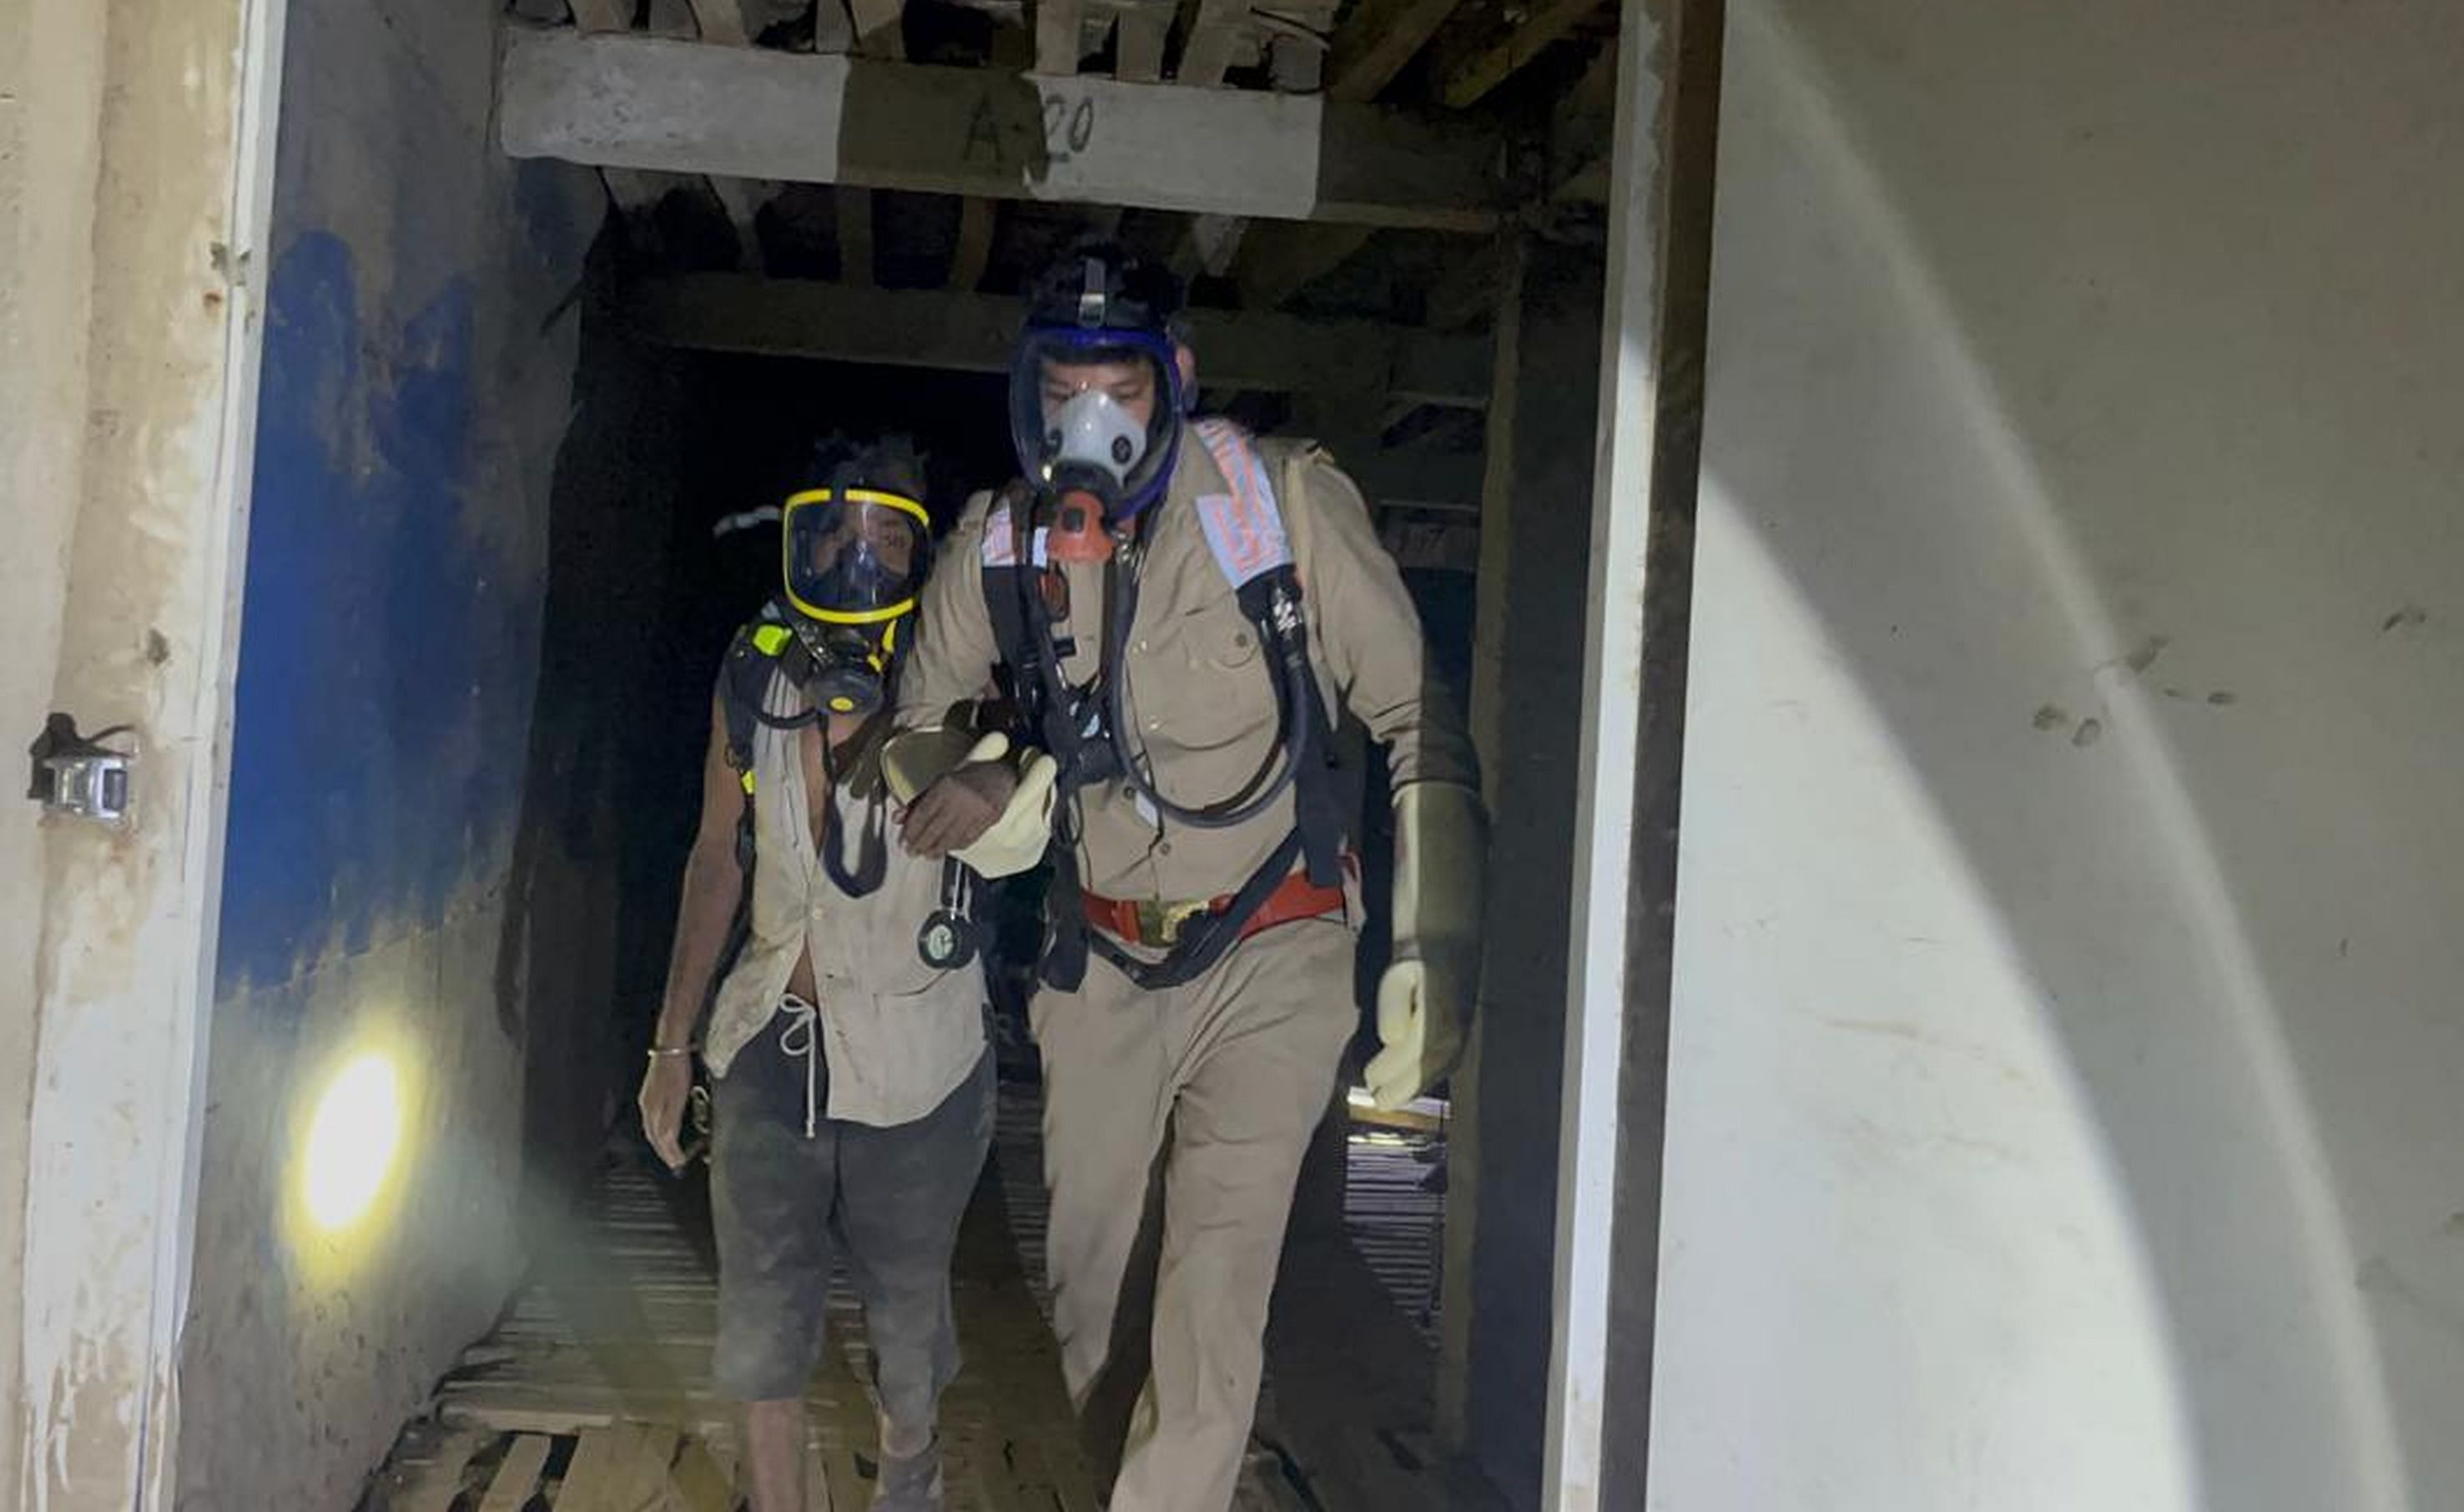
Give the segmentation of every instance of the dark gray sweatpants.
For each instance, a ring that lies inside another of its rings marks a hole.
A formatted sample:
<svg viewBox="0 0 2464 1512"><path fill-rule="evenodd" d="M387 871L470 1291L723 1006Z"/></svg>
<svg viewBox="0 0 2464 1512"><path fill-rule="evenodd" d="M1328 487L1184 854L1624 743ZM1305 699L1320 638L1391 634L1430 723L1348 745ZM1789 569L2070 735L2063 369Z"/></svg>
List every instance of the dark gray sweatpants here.
<svg viewBox="0 0 2464 1512"><path fill-rule="evenodd" d="M902 1433L933 1428L939 1395L957 1371L960 1357L951 1302L950 1266L958 1226L990 1146L995 1106L994 1065L989 1050L971 1075L928 1115L906 1125L881 1128L825 1119L805 1138L805 1063L781 1046L782 1017L740 1050L715 1090L712 1161L714 1212L720 1268L715 1385L722 1395L745 1402L802 1397L823 1351L833 1241L844 1246L863 1308L883 1413Z"/></svg>

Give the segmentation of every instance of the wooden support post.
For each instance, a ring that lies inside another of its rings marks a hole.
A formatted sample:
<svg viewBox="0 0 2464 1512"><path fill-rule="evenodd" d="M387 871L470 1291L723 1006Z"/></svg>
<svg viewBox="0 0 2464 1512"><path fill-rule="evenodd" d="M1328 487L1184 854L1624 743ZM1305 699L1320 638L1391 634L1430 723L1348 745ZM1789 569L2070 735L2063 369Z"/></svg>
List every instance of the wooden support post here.
<svg viewBox="0 0 2464 1512"><path fill-rule="evenodd" d="M852 288L869 289L874 284L875 274L872 190L841 185L836 191L837 235L841 264L841 280Z"/></svg>
<svg viewBox="0 0 2464 1512"><path fill-rule="evenodd" d="M1117 19L1115 37L1116 77L1133 82L1155 82L1162 78L1168 37L1175 13L1172 4L1148 0L1123 11Z"/></svg>
<svg viewBox="0 0 2464 1512"><path fill-rule="evenodd" d="M753 39L740 0L692 0L692 9L701 41L721 45L749 46Z"/></svg>
<svg viewBox="0 0 2464 1512"><path fill-rule="evenodd" d="M902 59L906 55L902 29L903 0L847 0L854 30L854 51L864 56L887 59ZM831 0L820 0L825 5Z"/></svg>
<svg viewBox="0 0 2464 1512"><path fill-rule="evenodd" d="M1246 218L1206 214L1193 216L1173 260L1175 272L1185 278L1201 272L1220 277L1229 272L1251 224Z"/></svg>
<svg viewBox="0 0 2464 1512"><path fill-rule="evenodd" d="M640 218L648 215L678 182L676 176L654 171L617 167L602 169L601 177L612 202L628 218Z"/></svg>
<svg viewBox="0 0 2464 1512"><path fill-rule="evenodd" d="M1034 72L1050 76L1075 75L1079 70L1084 41L1084 8L1081 0L1036 0L1033 9L1035 46Z"/></svg>
<svg viewBox="0 0 2464 1512"><path fill-rule="evenodd" d="M968 197L961 202L960 222L945 286L959 293L973 293L981 281L989 262L997 227L997 202L978 197Z"/></svg>
<svg viewBox="0 0 2464 1512"><path fill-rule="evenodd" d="M1184 48L1175 80L1181 85L1208 89L1221 87L1236 47L1249 19L1250 0L1199 0L1197 15Z"/></svg>
<svg viewBox="0 0 2464 1512"><path fill-rule="evenodd" d="M634 7L630 0L570 0L570 11L576 27L583 32L604 32L624 33L631 29Z"/></svg>
<svg viewBox="0 0 2464 1512"><path fill-rule="evenodd" d="M781 186L769 182L715 176L709 182L736 231L739 248L739 266L751 273L763 272L764 258L759 233L758 220L759 208L775 196Z"/></svg>
<svg viewBox="0 0 2464 1512"><path fill-rule="evenodd" d="M823 55L845 55L856 52L856 28L847 9L847 0L815 0L813 14L815 53Z"/></svg>
<svg viewBox="0 0 2464 1512"><path fill-rule="evenodd" d="M690 0L651 0L642 34L686 40L700 40L702 34L695 10Z"/></svg>
<svg viewBox="0 0 2464 1512"><path fill-rule="evenodd" d="M1475 747L1482 756L1485 802L1497 813L1501 750L1507 734L1503 703L1507 596L1515 493L1512 484L1514 432L1521 351L1523 275L1528 254L1519 232L1507 238L1493 330L1493 374L1484 444L1485 464L1475 591L1475 619L1470 717ZM1440 1309L1441 1335L1435 1420L1441 1442L1459 1452L1468 1446L1476 1241L1481 1199L1480 1036L1475 1033L1450 1084L1456 1116L1450 1126Z"/></svg>
<svg viewBox="0 0 2464 1512"><path fill-rule="evenodd" d="M1269 78L1275 90L1286 93L1313 94L1323 89L1328 47L1319 37L1280 30L1272 35L1268 43Z"/></svg>

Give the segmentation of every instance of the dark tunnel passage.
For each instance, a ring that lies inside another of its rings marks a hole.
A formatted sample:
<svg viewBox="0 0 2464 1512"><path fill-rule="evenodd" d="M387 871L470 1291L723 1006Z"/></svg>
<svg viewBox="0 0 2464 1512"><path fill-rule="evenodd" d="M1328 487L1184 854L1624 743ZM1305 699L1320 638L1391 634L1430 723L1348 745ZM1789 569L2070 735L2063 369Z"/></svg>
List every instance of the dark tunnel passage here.
<svg viewBox="0 0 2464 1512"><path fill-rule="evenodd" d="M497 1001L527 1046L524 1124L525 1243L534 1270L506 1328L542 1305L585 1313L623 1281L609 1243L610 1211L652 1212L706 1272L713 1262L706 1163L670 1179L649 1155L632 1101L666 975L684 857L693 835L715 673L730 638L778 585L778 526L740 518L815 482L815 449L831 438L910 437L925 456L935 534L945 534L971 493L1011 472L1001 376L677 350L640 341L622 323L618 272L602 256L588 288L572 416L554 469L545 624ZM1365 1473L1371 1487L1433 1472L1428 1446L1376 1449L1374 1470L1334 1463L1356 1455L1300 1441L1333 1427L1371 1439L1399 1412L1346 1378L1378 1359L1410 1364L1377 1391L1411 1407L1424 1439L1432 1384L1445 1176L1443 1125L1371 1128L1336 1107L1309 1157L1288 1243L1252 1474L1286 1482L1304 1505L1382 1505L1390 1491L1344 1489ZM1024 1019L1024 967L1039 939L1032 891L997 892L991 966L1003 1131L977 1205L1010 1243L964 1242L959 1262L1020 1270L1041 1285L1036 1067ZM1381 762L1355 738L1346 742L1365 778L1357 844L1369 909L1357 982L1367 1003L1385 956L1385 898L1391 845ZM1467 684L1473 597L1468 574L1419 569L1406 573L1443 677ZM595 1326L658 1358L648 1370L598 1348L604 1372L653 1396L676 1393L691 1340L661 1338L661 1314L627 1304ZM475 1381L478 1401L524 1346L517 1336L466 1355L493 1363L450 1376L444 1399ZM1227 407L1261 432L1288 425L1280 397L1244 393ZM1349 1088L1375 1040L1368 1012L1342 1085ZM1276 1419L1279 1396L1305 1426L1294 1439Z"/></svg>

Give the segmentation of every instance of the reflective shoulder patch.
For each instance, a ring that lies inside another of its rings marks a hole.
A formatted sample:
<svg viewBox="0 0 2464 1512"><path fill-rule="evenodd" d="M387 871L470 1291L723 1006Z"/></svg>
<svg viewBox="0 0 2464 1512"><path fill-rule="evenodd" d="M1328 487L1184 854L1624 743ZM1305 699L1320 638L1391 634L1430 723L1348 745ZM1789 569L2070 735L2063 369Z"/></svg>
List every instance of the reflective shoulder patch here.
<svg viewBox="0 0 2464 1512"><path fill-rule="evenodd" d="M997 497L985 516L980 544L980 562L986 568L1008 568L1017 566L1016 535L1011 519L1009 500Z"/></svg>
<svg viewBox="0 0 2464 1512"><path fill-rule="evenodd" d="M1197 423L1195 427L1232 490L1231 493L1200 495L1195 502L1208 545L1226 580L1238 588L1271 569L1291 565L1294 559L1266 468L1246 434L1231 423L1210 418Z"/></svg>

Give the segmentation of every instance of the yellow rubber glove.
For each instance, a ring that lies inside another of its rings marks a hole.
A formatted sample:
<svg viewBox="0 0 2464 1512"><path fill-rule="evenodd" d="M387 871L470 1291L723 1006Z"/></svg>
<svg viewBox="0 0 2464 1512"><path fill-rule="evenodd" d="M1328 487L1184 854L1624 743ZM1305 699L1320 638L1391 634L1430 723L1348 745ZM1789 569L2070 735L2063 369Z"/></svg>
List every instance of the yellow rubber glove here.
<svg viewBox="0 0 2464 1512"><path fill-rule="evenodd" d="M991 880L1025 871L1044 857L1049 841L1057 763L1044 752L1027 748L1019 753L1017 781L1007 804L989 828L974 842L952 854L982 877ZM1000 759L1008 750L1005 736L989 734L970 754L969 760ZM990 756L981 754L999 742Z"/></svg>
<svg viewBox="0 0 2464 1512"><path fill-rule="evenodd" d="M1043 858L1048 840L1057 764L1045 753L1028 748L1014 752L1006 735L997 731L979 735L961 724L946 724L903 731L885 743L882 757L884 779L895 802L908 805L933 782L962 766L1007 761L1015 767L1017 780L1001 812L974 842L950 853L987 880L1025 871Z"/></svg>
<svg viewBox="0 0 2464 1512"><path fill-rule="evenodd" d="M974 751L995 739L1002 741L999 752L1007 752L1007 739L999 735L980 735L966 723L951 722L899 731L884 743L881 758L883 777L892 799L901 806L912 803L917 795L941 776L971 758Z"/></svg>
<svg viewBox="0 0 2464 1512"><path fill-rule="evenodd" d="M1366 1067L1365 1080L1376 1107L1391 1110L1408 1104L1444 1077L1461 1056L1463 1031L1478 988L1486 822L1476 794L1452 784L1420 781L1402 788L1396 797L1397 847L1395 860L1393 961L1379 981L1376 1026L1383 1047Z"/></svg>

